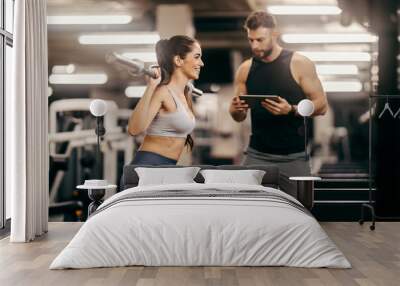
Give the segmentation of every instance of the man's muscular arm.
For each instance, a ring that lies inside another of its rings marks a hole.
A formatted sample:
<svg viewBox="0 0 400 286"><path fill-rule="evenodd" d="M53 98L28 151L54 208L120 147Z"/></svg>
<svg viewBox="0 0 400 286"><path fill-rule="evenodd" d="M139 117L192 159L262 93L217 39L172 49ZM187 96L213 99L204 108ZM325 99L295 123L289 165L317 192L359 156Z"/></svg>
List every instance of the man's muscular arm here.
<svg viewBox="0 0 400 286"><path fill-rule="evenodd" d="M235 121L240 122L246 119L248 109L248 105L242 100L240 100L239 95L247 94L246 82L250 67L251 63L251 60L247 60L241 64L238 69L235 76L234 85L235 90L233 99L232 99L229 111L232 117Z"/></svg>
<svg viewBox="0 0 400 286"><path fill-rule="evenodd" d="M313 62L304 56L297 53L293 54L293 60L292 67L293 73L298 75L299 84L305 94L307 98L313 102L315 110L312 116L323 115L326 113L328 107L326 95L324 91L321 83L317 75L315 66Z"/></svg>

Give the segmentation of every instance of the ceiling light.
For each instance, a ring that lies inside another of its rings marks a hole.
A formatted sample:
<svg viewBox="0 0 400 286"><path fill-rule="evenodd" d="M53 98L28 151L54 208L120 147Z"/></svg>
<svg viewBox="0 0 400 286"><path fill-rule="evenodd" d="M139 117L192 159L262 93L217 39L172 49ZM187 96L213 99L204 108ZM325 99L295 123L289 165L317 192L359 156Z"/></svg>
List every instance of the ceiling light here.
<svg viewBox="0 0 400 286"><path fill-rule="evenodd" d="M361 82L357 81L323 81L322 84L323 87L325 92L359 92L362 90L362 86Z"/></svg>
<svg viewBox="0 0 400 286"><path fill-rule="evenodd" d="M146 86L130 86L125 89L125 94L127 97L131 97L138 98L142 97L146 89Z"/></svg>
<svg viewBox="0 0 400 286"><path fill-rule="evenodd" d="M325 62L334 61L339 61L354 62L358 61L367 62L371 61L371 56L369 53L365 52L315 52L303 51L299 51L299 53L307 57L313 61L327 61Z"/></svg>
<svg viewBox="0 0 400 286"><path fill-rule="evenodd" d="M108 78L106 74L104 73L100 73L96 74L51 74L49 78L49 82L52 84L102 84L106 83Z"/></svg>
<svg viewBox="0 0 400 286"><path fill-rule="evenodd" d="M84 25L105 24L126 24L132 22L132 16L128 15L71 15L61 15L57 16L47 16L47 25Z"/></svg>
<svg viewBox="0 0 400 286"><path fill-rule="evenodd" d="M357 75L359 71L357 66L355 65L316 65L316 68L318 75Z"/></svg>
<svg viewBox="0 0 400 286"><path fill-rule="evenodd" d="M144 44L155 44L160 38L157 33L98 33L96 34L91 34L81 35L79 38L79 42L84 45L121 45Z"/></svg>
<svg viewBox="0 0 400 286"><path fill-rule="evenodd" d="M335 6L323 5L269 5L267 7L267 11L272 14L277 15L338 15L343 11L339 7Z"/></svg>
<svg viewBox="0 0 400 286"><path fill-rule="evenodd" d="M52 68L52 73L55 74L71 74L75 72L76 68L74 64L70 64L68 65L54 65Z"/></svg>
<svg viewBox="0 0 400 286"><path fill-rule="evenodd" d="M350 33L334 34L326 33L324 34L284 34L281 36L282 40L286 43L302 43L306 44L311 43L370 43L377 42L378 38L377 36L366 33Z"/></svg>
<svg viewBox="0 0 400 286"><path fill-rule="evenodd" d="M130 59L135 59L140 60L144 62L154 63L157 62L157 57L155 52L126 52L121 55Z"/></svg>

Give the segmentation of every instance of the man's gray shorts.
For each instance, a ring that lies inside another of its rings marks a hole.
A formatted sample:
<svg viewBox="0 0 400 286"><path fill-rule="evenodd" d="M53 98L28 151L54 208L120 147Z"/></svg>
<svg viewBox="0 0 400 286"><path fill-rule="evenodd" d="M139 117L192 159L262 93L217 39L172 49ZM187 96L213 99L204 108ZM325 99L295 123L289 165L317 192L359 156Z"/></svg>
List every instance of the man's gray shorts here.
<svg viewBox="0 0 400 286"><path fill-rule="evenodd" d="M284 155L280 155L263 153L249 147L245 153L245 157L241 165L249 165L260 164L275 165L279 168L280 174L280 189L285 192L297 198L297 182L289 180L289 177L294 176L308 176L311 174L309 161L305 161L305 152L295 153Z"/></svg>

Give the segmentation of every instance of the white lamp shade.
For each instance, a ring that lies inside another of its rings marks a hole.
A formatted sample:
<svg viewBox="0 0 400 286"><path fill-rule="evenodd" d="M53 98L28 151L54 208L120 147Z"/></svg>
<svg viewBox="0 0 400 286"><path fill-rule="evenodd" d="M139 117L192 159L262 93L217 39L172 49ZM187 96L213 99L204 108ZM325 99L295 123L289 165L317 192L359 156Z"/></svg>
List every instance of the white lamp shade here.
<svg viewBox="0 0 400 286"><path fill-rule="evenodd" d="M297 109L299 114L304 117L313 115L314 110L314 105L312 101L307 99L304 99L299 102Z"/></svg>
<svg viewBox="0 0 400 286"><path fill-rule="evenodd" d="M103 116L105 115L107 111L107 107L105 101L100 99L96 99L90 102L90 110L91 114L97 117Z"/></svg>

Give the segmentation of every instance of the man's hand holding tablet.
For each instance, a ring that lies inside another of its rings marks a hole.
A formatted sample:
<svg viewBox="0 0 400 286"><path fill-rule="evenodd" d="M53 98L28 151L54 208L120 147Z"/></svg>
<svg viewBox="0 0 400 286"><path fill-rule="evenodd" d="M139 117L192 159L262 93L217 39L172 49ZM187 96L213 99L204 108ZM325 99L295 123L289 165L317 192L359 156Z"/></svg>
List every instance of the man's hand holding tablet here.
<svg viewBox="0 0 400 286"><path fill-rule="evenodd" d="M275 95L240 95L239 98L245 102L250 108L254 108L262 103L265 99L269 99L275 101L279 101L279 96Z"/></svg>
<svg viewBox="0 0 400 286"><path fill-rule="evenodd" d="M283 98L279 96L275 95L239 95L240 100L245 102L251 108L255 108L259 104L270 112L275 115L287 115L291 113L296 113L296 107L290 104Z"/></svg>
<svg viewBox="0 0 400 286"><path fill-rule="evenodd" d="M249 107L249 106L245 101L240 98L242 96L235 96L233 99L232 103L232 107L233 107L235 112L246 113Z"/></svg>

